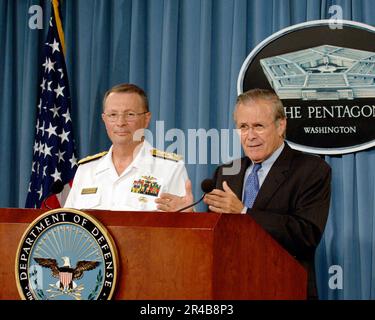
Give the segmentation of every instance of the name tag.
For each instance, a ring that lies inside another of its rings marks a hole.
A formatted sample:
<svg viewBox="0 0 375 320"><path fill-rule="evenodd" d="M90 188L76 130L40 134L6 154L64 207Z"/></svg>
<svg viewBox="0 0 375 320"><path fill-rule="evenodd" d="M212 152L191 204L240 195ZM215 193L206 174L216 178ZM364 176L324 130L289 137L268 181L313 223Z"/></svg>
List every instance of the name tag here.
<svg viewBox="0 0 375 320"><path fill-rule="evenodd" d="M83 195L88 194L96 194L98 188L84 188L81 190L81 194Z"/></svg>

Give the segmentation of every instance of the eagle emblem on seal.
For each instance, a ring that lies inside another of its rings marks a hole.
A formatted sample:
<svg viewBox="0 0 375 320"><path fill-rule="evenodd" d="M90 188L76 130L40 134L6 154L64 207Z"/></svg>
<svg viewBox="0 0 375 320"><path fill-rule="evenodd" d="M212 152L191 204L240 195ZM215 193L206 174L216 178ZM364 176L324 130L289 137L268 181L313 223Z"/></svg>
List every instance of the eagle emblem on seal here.
<svg viewBox="0 0 375 320"><path fill-rule="evenodd" d="M56 259L46 258L33 258L42 267L51 269L52 276L59 279L58 283L56 285L61 291L66 292L74 290L77 286L74 281L82 278L85 271L92 270L96 268L101 262L95 261L78 261L75 268L72 268L70 262L70 258L65 256L60 258L63 260L63 266L59 267Z"/></svg>

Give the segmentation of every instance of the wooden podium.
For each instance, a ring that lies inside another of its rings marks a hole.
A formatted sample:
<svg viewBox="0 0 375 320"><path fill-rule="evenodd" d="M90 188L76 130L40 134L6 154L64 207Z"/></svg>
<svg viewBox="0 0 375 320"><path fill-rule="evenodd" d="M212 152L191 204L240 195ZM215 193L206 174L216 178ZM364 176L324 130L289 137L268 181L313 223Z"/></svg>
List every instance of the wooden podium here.
<svg viewBox="0 0 375 320"><path fill-rule="evenodd" d="M199 213L125 212L84 210L94 216L107 228L114 240L118 249L120 268L114 299L140 299L144 300L185 299L306 299L307 275L303 267L274 240L248 215ZM46 210L36 209L5 209L0 209L0 299L20 299L15 280L15 261L17 249L23 233L31 222Z"/></svg>

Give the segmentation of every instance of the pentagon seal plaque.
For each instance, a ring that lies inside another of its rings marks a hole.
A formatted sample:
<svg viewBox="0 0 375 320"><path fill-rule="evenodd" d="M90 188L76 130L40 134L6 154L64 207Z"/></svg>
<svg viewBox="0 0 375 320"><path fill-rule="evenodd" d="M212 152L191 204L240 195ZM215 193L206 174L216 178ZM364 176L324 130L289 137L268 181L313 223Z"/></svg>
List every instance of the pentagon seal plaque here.
<svg viewBox="0 0 375 320"><path fill-rule="evenodd" d="M17 252L15 270L16 280L19 293L22 299L33 300L104 300L111 299L114 291L117 277L118 264L117 251L114 242L104 226L91 216L81 211L70 209L57 209L46 212L33 221L25 232L20 242Z"/></svg>
<svg viewBox="0 0 375 320"><path fill-rule="evenodd" d="M283 103L288 122L286 136L287 142L293 148L307 153L330 155L358 152L375 146L375 132L373 128L375 116L375 30L373 26L353 21L340 20L341 29L332 28L332 19L311 21L290 26L271 35L256 46L247 57L243 64L238 77L237 88L238 94L255 88L273 89Z"/></svg>

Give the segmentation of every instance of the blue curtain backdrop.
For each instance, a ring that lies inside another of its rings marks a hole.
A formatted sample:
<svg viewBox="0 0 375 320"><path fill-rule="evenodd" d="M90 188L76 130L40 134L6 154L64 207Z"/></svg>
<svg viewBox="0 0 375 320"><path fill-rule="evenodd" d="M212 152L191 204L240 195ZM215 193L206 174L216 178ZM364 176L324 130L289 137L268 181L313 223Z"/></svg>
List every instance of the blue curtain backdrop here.
<svg viewBox="0 0 375 320"><path fill-rule="evenodd" d="M233 128L231 116L236 95L236 81L241 66L248 53L263 39L282 28L305 21L330 18L329 9L330 5L340 5L343 10L343 18L375 25L375 2L371 0L346 0L340 1L308 0L100 0L64 0L61 8L65 34L67 65L71 90L76 144L80 158L107 149L109 145L100 117L102 96L109 87L120 82L133 82L144 88L148 94L154 120L164 120L164 130L157 130L155 122L150 129L160 139L170 128L179 128L186 136L189 129ZM31 167L35 112L37 103L39 54L44 38L50 12L48 1L24 0L0 0L0 182L0 207L24 207ZM375 252L374 248L375 178L375 149L365 151L341 156L325 157L333 169L332 196L329 220L316 258L319 293L321 299L375 299ZM211 175L216 164L210 165L188 165L189 175L193 182L196 198L200 195L200 181ZM40 5L43 10L44 30L32 30L27 26L32 15L27 12L32 5ZM343 271L343 289L329 289L330 266L340 266Z"/></svg>

